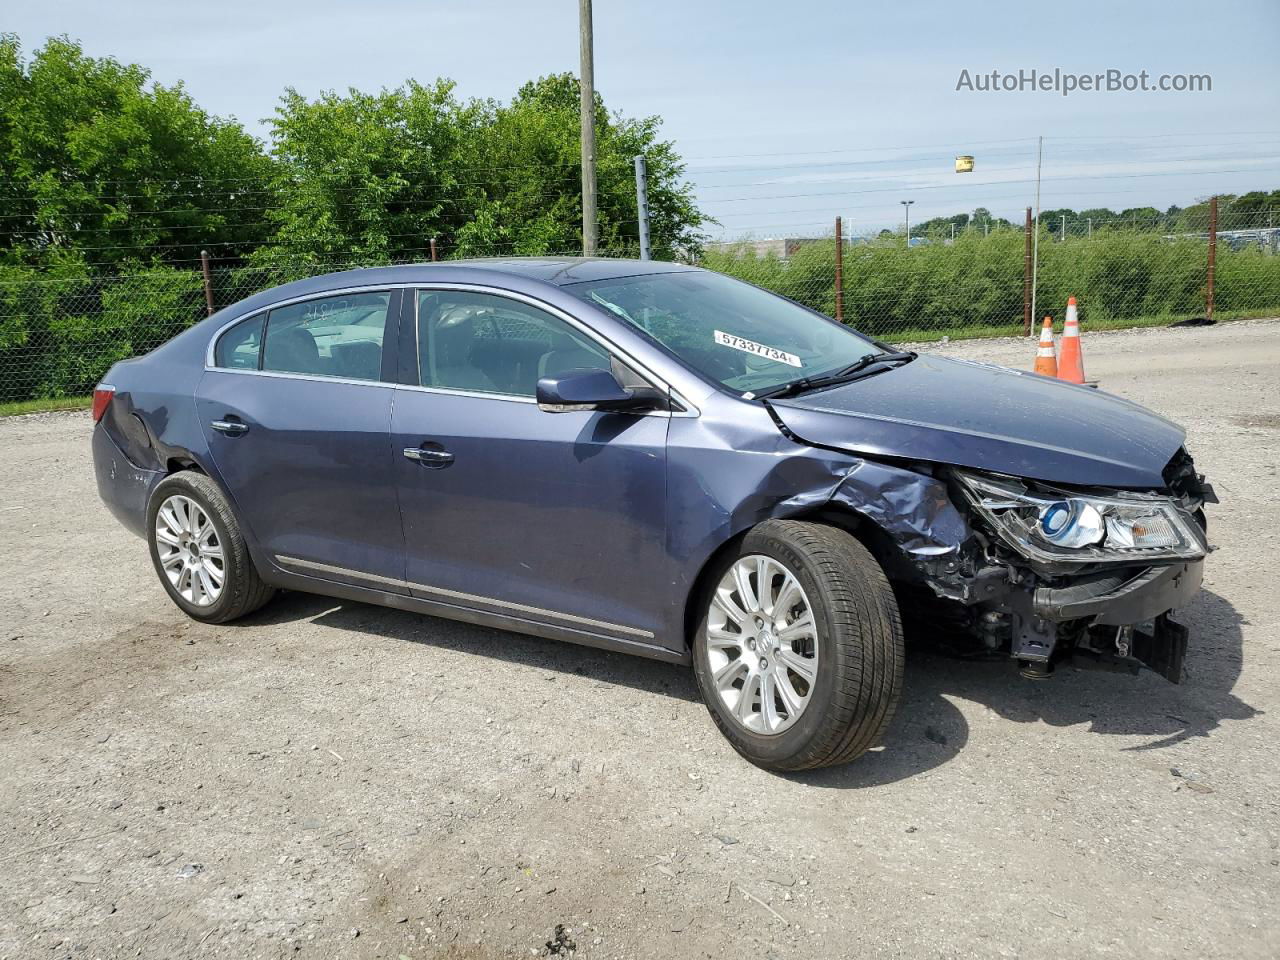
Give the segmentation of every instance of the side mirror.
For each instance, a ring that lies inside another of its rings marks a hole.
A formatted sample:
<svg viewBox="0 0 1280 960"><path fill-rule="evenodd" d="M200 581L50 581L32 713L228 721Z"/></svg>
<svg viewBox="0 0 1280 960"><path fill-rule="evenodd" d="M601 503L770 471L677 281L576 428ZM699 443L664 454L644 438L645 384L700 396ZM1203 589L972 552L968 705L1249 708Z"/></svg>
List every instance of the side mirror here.
<svg viewBox="0 0 1280 960"><path fill-rule="evenodd" d="M537 383L536 397L539 408L545 412L558 413L588 410L617 411L651 409L656 405L652 390L633 390L624 388L612 372L607 370L581 368L569 370L557 375L540 378Z"/></svg>

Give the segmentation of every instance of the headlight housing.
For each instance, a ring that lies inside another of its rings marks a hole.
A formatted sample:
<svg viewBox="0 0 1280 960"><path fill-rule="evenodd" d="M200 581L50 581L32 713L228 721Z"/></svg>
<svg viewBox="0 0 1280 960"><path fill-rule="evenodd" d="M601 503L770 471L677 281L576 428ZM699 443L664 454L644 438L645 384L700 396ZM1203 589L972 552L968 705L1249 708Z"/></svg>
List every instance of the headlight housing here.
<svg viewBox="0 0 1280 960"><path fill-rule="evenodd" d="M956 475L973 507L1008 545L1030 560L1052 563L1131 563L1162 560L1202 558L1209 548L1197 520L1174 500L1161 495L1120 493L1099 496L1032 486L1019 480L998 478L957 470Z"/></svg>

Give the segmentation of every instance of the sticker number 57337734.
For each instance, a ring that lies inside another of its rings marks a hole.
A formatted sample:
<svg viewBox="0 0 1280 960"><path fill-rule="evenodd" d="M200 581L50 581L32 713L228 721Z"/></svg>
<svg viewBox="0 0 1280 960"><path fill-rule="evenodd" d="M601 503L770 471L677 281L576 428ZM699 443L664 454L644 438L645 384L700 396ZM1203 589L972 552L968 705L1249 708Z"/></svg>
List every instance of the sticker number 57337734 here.
<svg viewBox="0 0 1280 960"><path fill-rule="evenodd" d="M744 338L715 330L714 339L717 344L748 353L798 368L802 367L802 362L798 357L791 353Z"/></svg>

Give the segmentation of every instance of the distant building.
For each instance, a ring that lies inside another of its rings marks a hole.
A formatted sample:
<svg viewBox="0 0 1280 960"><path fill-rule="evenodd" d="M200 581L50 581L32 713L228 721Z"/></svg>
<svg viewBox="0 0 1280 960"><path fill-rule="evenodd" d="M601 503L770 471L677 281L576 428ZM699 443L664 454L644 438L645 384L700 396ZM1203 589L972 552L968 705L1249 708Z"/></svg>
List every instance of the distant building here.
<svg viewBox="0 0 1280 960"><path fill-rule="evenodd" d="M771 255L783 260L788 259L804 246L819 243L833 243L834 237L813 237L807 238L785 237L710 243L706 245L706 249L714 252L744 256L766 257ZM853 245L853 238L844 238L845 246Z"/></svg>

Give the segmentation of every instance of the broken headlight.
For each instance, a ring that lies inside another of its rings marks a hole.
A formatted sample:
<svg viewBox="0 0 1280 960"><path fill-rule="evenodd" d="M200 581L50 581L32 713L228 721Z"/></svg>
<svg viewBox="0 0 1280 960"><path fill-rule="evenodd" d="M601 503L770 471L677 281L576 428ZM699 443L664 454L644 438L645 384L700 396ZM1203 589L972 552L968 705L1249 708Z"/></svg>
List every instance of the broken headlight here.
<svg viewBox="0 0 1280 960"><path fill-rule="evenodd" d="M1175 559L1200 559L1207 551L1207 543L1195 518L1170 497L1122 492L1095 495L1031 485L1021 481L956 471L956 475L975 510L1008 545L1030 560L1061 563L1138 562Z"/></svg>

